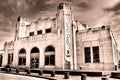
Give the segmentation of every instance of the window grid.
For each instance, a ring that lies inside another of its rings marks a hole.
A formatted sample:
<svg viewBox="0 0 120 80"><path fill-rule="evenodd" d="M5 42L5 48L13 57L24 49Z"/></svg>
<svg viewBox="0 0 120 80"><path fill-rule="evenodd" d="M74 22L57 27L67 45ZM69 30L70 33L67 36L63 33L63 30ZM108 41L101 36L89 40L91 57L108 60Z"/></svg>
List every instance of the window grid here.
<svg viewBox="0 0 120 80"><path fill-rule="evenodd" d="M34 32L30 32L29 35L30 36L34 36Z"/></svg>
<svg viewBox="0 0 120 80"><path fill-rule="evenodd" d="M51 32L51 28L49 28L45 30L47 32L45 33L50 33Z"/></svg>
<svg viewBox="0 0 120 80"><path fill-rule="evenodd" d="M42 34L42 30L38 30L37 33L37 35Z"/></svg>
<svg viewBox="0 0 120 80"><path fill-rule="evenodd" d="M55 55L45 55L45 65L55 65Z"/></svg>
<svg viewBox="0 0 120 80"><path fill-rule="evenodd" d="M11 64L13 61L13 53L11 54L12 53L8 54L8 64Z"/></svg>
<svg viewBox="0 0 120 80"><path fill-rule="evenodd" d="M85 63L90 63L91 61L91 56L90 47L86 47L84 48L85 54Z"/></svg>
<svg viewBox="0 0 120 80"><path fill-rule="evenodd" d="M24 57L19 57L19 61L18 65L26 65L26 58Z"/></svg>
<svg viewBox="0 0 120 80"><path fill-rule="evenodd" d="M99 46L95 46L91 47L84 47L85 61L85 63L99 63L100 62L99 53Z"/></svg>
<svg viewBox="0 0 120 80"><path fill-rule="evenodd" d="M100 62L99 57L99 47L97 45L96 47L92 47L93 53L93 63L95 63Z"/></svg>

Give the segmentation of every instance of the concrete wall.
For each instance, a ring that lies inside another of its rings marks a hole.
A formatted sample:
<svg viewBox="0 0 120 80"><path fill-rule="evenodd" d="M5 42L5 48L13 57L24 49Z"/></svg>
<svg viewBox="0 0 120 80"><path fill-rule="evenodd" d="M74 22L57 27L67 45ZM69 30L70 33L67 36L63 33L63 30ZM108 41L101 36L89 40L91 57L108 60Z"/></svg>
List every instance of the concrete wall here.
<svg viewBox="0 0 120 80"><path fill-rule="evenodd" d="M32 32L34 32L35 35L37 35L37 31L40 30L42 30L42 34L46 34L45 31L45 29L47 29L51 28L51 31L54 32L55 30L55 19L52 19L48 17L49 18L43 18L45 19L40 18L36 21L32 22L28 27L27 25L26 36L27 37L29 37L29 33Z"/></svg>
<svg viewBox="0 0 120 80"><path fill-rule="evenodd" d="M8 62L8 54L10 54L14 53L14 42L12 41L8 42L5 42L4 47L4 51L3 55L2 66L6 66Z"/></svg>
<svg viewBox="0 0 120 80"><path fill-rule="evenodd" d="M26 51L26 66L29 67L30 65L30 52L32 48L36 47L38 48L40 52L39 55L39 68L47 68L45 69L54 68L65 69L66 62L65 57L65 22L71 23L69 27L72 27L71 32L70 38L72 51L70 52L72 60L67 62L71 62L70 65L67 65L73 69L79 69L79 67L83 67L83 70L114 70L115 66L115 64L117 61L116 56L117 58L116 49L115 51L116 47L117 47L113 36L111 36L110 29L107 27L91 28L84 24L84 25L80 23L77 21L73 20L72 15L70 4L67 9L66 4L60 4L64 6L64 8L62 9L58 9L57 11L56 18L50 19L49 17L44 19L40 18L36 21L34 21L30 23L28 21L26 18L18 18L16 33L14 44L5 44L4 52L3 57L3 65L7 65L7 61L9 50L13 49L14 57L12 65L14 66L18 66L18 56L20 49L24 48ZM92 47L94 46L99 46L99 51L100 63L93 63L93 59L91 63L85 63L85 60L84 47ZM53 46L55 49L55 66L45 66L45 55L44 57L45 52L45 48L50 45ZM46 33L45 30L49 28L51 28L51 32L50 33ZM37 32L38 30L42 30L42 34L39 34L38 36ZM69 16L65 16L64 12L68 13L66 15L70 12ZM30 32L34 32L34 35L32 36L29 35ZM12 46L12 48L9 47Z"/></svg>
<svg viewBox="0 0 120 80"><path fill-rule="evenodd" d="M78 31L77 36L77 42L76 40L77 48L77 55L78 69L80 68L78 67L83 67L84 70L114 70L115 67L113 58L114 54L113 56L112 41L110 36L110 32L109 28L104 28L100 27L102 28L90 29L85 30L81 31ZM99 53L100 63L92 63L94 62L89 63L85 63L85 58L84 47L92 47L95 46L99 46Z"/></svg>
<svg viewBox="0 0 120 80"><path fill-rule="evenodd" d="M40 51L39 56L39 68L48 68L46 69L51 68L60 68L64 67L62 65L62 49L61 38L58 38L57 33L50 33L43 35L39 35L31 37L21 39L17 41L15 41L14 50L14 62L13 66L18 66L18 55L21 48L22 48L26 49L27 54L26 55L26 63L27 61L26 66L29 67L30 65L30 52L33 47L37 47L39 50ZM45 48L50 45L53 46L55 49L55 66L45 66L45 55L44 57L45 52Z"/></svg>

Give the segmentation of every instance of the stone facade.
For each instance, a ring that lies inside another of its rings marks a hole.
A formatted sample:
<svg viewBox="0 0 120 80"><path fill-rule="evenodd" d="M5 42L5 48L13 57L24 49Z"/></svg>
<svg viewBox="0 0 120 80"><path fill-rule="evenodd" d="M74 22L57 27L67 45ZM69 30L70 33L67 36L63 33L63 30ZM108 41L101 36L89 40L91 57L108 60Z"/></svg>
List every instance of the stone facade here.
<svg viewBox="0 0 120 80"><path fill-rule="evenodd" d="M32 68L49 69L69 69L74 70L76 69L81 70L79 69L88 70L115 70L115 65L118 65L118 58L117 45L114 38L109 26L103 26L95 28L91 28L86 25L84 25L73 19L71 8L71 5L66 3L62 3L58 5L56 17L52 19L48 17L44 19L40 18L38 20L31 22L26 18L18 17L16 25L16 29L15 40L10 42L6 42L4 46L4 50L2 66L9 65L16 67L28 67Z"/></svg>

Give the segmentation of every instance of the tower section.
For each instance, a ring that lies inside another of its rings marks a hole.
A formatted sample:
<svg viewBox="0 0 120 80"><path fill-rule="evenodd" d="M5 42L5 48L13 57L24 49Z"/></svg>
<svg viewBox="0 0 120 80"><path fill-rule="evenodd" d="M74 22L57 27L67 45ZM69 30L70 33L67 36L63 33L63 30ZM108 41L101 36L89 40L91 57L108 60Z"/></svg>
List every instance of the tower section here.
<svg viewBox="0 0 120 80"><path fill-rule="evenodd" d="M16 30L16 35L15 40L18 39L26 37L26 27L29 23L28 24L28 19L26 18L22 18L20 15L17 19Z"/></svg>
<svg viewBox="0 0 120 80"><path fill-rule="evenodd" d="M72 34L73 36L72 27L72 18L71 5L67 3L62 3L60 4L59 4L57 8L57 12L58 26L60 28L63 30L63 34L64 38L63 39L64 43L63 41L64 49L64 63L65 67L64 65L65 69L73 69L73 43Z"/></svg>

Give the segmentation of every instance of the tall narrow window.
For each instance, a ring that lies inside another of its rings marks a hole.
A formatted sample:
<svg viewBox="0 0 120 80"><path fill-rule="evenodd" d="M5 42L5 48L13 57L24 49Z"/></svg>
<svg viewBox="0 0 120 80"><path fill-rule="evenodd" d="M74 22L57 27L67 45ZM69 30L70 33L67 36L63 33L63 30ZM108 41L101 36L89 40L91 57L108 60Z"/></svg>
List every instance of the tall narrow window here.
<svg viewBox="0 0 120 80"><path fill-rule="evenodd" d="M32 36L34 35L34 32L30 32L29 35Z"/></svg>
<svg viewBox="0 0 120 80"><path fill-rule="evenodd" d="M42 30L38 30L40 31L37 31L37 35L42 34Z"/></svg>
<svg viewBox="0 0 120 80"><path fill-rule="evenodd" d="M45 65L49 65L49 56L45 56Z"/></svg>
<svg viewBox="0 0 120 80"><path fill-rule="evenodd" d="M91 52L90 51L90 47L86 47L84 48L85 56L85 63L90 63L91 61L91 54L90 56Z"/></svg>
<svg viewBox="0 0 120 80"><path fill-rule="evenodd" d="M55 50L53 46L48 46L45 50L45 65L55 65Z"/></svg>
<svg viewBox="0 0 120 80"><path fill-rule="evenodd" d="M0 55L0 68L2 65L3 56L1 55Z"/></svg>
<svg viewBox="0 0 120 80"><path fill-rule="evenodd" d="M19 57L19 61L18 65L26 65L26 58L24 57Z"/></svg>
<svg viewBox="0 0 120 80"><path fill-rule="evenodd" d="M55 65L55 55L50 55L50 63L51 65Z"/></svg>
<svg viewBox="0 0 120 80"><path fill-rule="evenodd" d="M18 64L19 66L22 65L26 65L26 51L23 47L22 49L20 49L19 53L18 57L19 56Z"/></svg>
<svg viewBox="0 0 120 80"><path fill-rule="evenodd" d="M58 9L63 9L63 5L61 3L58 7Z"/></svg>
<svg viewBox="0 0 120 80"><path fill-rule="evenodd" d="M10 64L10 60L11 58L10 54L8 54L8 64Z"/></svg>
<svg viewBox="0 0 120 80"><path fill-rule="evenodd" d="M92 47L93 51L93 62L95 63L100 62L99 57L99 47L97 45L96 47Z"/></svg>
<svg viewBox="0 0 120 80"><path fill-rule="evenodd" d="M47 29L46 28L46 33L50 33L51 32L51 28Z"/></svg>
<svg viewBox="0 0 120 80"><path fill-rule="evenodd" d="M8 64L11 64L13 60L13 53L9 53L11 54L8 54Z"/></svg>
<svg viewBox="0 0 120 80"><path fill-rule="evenodd" d="M38 68L39 66L39 55L40 51L39 48L35 47L32 48L30 54L31 52L30 57L30 61L31 59L30 66L32 68Z"/></svg>

